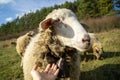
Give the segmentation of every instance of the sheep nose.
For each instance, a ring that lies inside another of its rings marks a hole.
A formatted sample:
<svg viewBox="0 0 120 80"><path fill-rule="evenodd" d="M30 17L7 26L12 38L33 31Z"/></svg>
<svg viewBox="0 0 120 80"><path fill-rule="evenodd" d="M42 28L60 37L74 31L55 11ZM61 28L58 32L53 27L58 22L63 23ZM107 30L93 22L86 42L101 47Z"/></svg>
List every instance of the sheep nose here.
<svg viewBox="0 0 120 80"><path fill-rule="evenodd" d="M90 43L90 39L89 35L84 35L83 39L82 37L82 42L85 43L91 44Z"/></svg>
<svg viewBox="0 0 120 80"><path fill-rule="evenodd" d="M83 37L82 42L84 43L88 46L92 45L90 43L90 39L84 39Z"/></svg>
<svg viewBox="0 0 120 80"><path fill-rule="evenodd" d="M90 43L90 39L87 39L83 38L82 41L84 44L86 42Z"/></svg>

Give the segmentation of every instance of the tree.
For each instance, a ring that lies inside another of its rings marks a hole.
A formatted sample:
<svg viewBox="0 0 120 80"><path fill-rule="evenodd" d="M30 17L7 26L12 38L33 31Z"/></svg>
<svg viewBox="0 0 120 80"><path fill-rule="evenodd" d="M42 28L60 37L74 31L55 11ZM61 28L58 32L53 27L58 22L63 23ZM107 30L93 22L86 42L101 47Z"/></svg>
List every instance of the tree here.
<svg viewBox="0 0 120 80"><path fill-rule="evenodd" d="M87 17L85 18L93 17L97 16L98 12L97 4L97 0L81 0L79 1L80 3L77 9L78 9L78 13L76 14L80 15L78 16L82 18L85 17L83 18Z"/></svg>
<svg viewBox="0 0 120 80"><path fill-rule="evenodd" d="M98 0L98 6L100 13L101 16L103 16L110 13L111 10L112 12L113 6L113 1L111 0Z"/></svg>
<svg viewBox="0 0 120 80"><path fill-rule="evenodd" d="M90 18L105 16L111 14L115 14L120 13L120 11L115 12L114 10L113 12L113 2L112 2L113 0L74 0L74 2L70 2L66 1L65 3L60 5L56 5L53 7L45 7L40 10L36 10L36 12L31 12L27 14L25 14L21 17L17 17L16 19L11 22L5 23L7 24L2 24L0 28L0 36L3 36L9 34L15 34L22 31L27 31L33 29L38 29L36 28L40 25L39 24L47 15L48 14L54 9L62 8L66 8L70 9L77 15L78 19L82 20L80 19L83 18ZM114 0L117 1L117 3L120 3L120 0Z"/></svg>

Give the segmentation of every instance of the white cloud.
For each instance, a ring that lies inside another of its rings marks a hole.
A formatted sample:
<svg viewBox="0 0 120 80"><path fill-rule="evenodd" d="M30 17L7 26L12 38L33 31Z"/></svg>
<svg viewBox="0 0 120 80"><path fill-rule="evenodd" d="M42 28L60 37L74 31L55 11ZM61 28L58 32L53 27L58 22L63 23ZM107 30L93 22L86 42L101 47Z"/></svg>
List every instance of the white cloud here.
<svg viewBox="0 0 120 80"><path fill-rule="evenodd" d="M8 23L9 22L13 20L13 18L11 17L9 17L5 19Z"/></svg>
<svg viewBox="0 0 120 80"><path fill-rule="evenodd" d="M21 18L24 14L25 13L17 13L16 16L17 17Z"/></svg>
<svg viewBox="0 0 120 80"><path fill-rule="evenodd" d="M0 4L6 4L13 1L14 0L0 0Z"/></svg>

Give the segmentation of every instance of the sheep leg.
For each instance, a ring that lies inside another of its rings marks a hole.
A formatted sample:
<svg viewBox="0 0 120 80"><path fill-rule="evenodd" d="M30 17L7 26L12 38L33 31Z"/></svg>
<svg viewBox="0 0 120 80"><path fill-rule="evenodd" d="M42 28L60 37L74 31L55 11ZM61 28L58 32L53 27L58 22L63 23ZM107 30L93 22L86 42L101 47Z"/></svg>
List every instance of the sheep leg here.
<svg viewBox="0 0 120 80"><path fill-rule="evenodd" d="M83 61L86 62L87 60L87 52L84 52L84 57Z"/></svg>

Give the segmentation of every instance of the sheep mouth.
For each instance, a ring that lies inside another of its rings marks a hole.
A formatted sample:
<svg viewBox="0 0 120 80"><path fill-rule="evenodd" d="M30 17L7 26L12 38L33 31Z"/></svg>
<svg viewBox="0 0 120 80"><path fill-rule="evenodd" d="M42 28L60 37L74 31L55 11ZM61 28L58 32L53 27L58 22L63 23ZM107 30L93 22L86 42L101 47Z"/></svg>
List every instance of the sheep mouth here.
<svg viewBox="0 0 120 80"><path fill-rule="evenodd" d="M86 46L81 47L81 49L86 50L88 50L90 47L90 45L84 45Z"/></svg>

